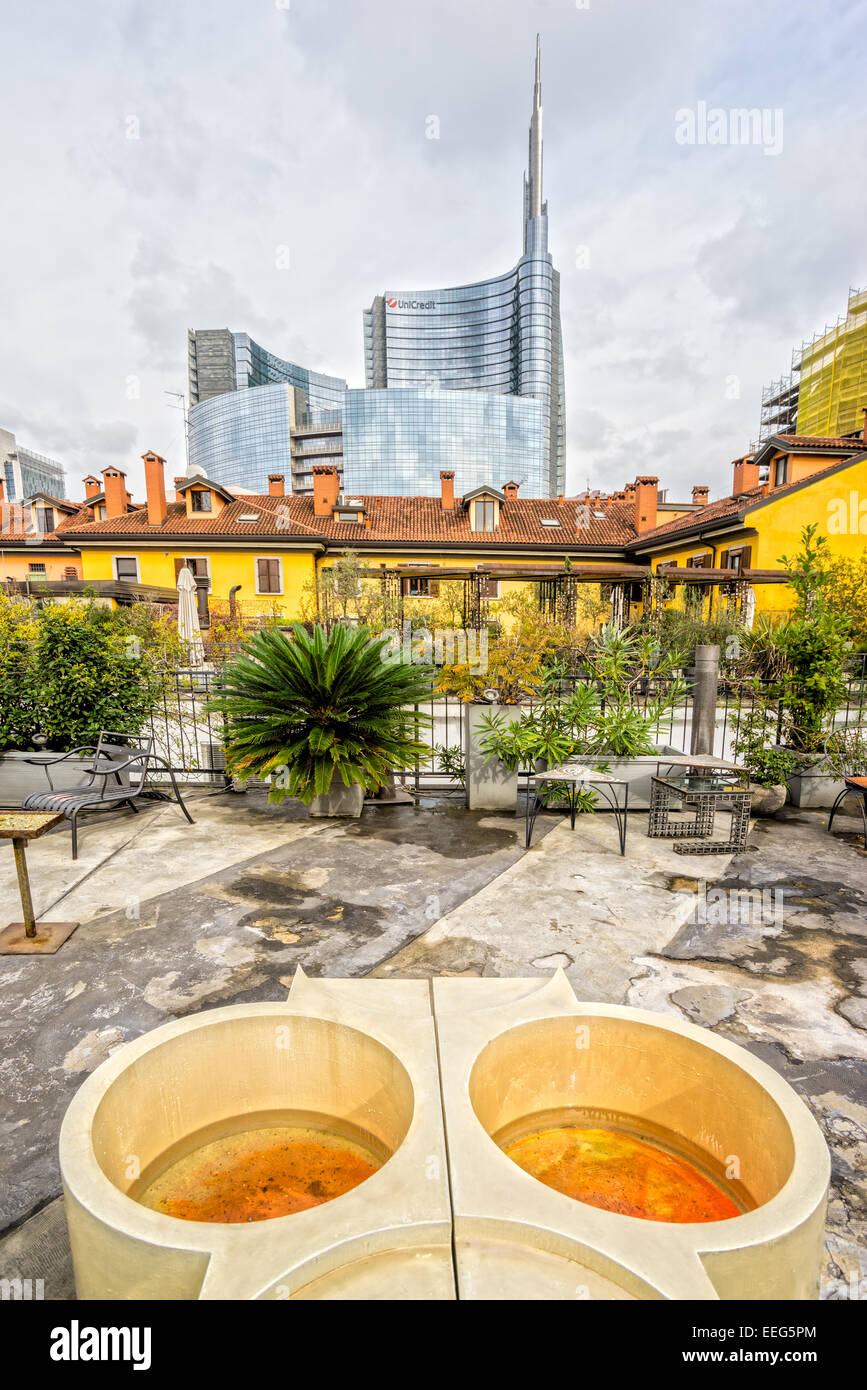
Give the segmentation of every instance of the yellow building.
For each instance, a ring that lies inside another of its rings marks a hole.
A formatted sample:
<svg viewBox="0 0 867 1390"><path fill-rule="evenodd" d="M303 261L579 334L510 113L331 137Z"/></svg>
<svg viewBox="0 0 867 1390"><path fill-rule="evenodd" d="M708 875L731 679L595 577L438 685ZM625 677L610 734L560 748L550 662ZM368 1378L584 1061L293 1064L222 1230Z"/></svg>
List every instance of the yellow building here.
<svg viewBox="0 0 867 1390"><path fill-rule="evenodd" d="M859 556L867 545L867 440L777 435L762 446L756 454L734 461L732 495L707 504L697 513L668 522L643 535L630 551L636 562L650 564L655 573L673 568L729 571L734 579L743 572L755 597L755 611L782 614L791 608L795 597L789 585L769 582L771 572L780 572L782 557L796 555L804 526L815 522L837 556Z"/></svg>
<svg viewBox="0 0 867 1390"><path fill-rule="evenodd" d="M797 430L800 435L839 435L860 430L863 422L862 411L867 403L867 289L850 292L846 315L833 327L803 345L797 359L799 375L797 416Z"/></svg>

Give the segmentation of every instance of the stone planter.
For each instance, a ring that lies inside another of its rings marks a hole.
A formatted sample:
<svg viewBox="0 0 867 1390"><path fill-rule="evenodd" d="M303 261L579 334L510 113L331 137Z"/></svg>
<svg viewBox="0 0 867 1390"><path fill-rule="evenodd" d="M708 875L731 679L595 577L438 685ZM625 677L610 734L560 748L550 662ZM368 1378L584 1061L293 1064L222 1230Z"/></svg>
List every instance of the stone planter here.
<svg viewBox="0 0 867 1390"><path fill-rule="evenodd" d="M34 793L52 790L44 767L28 764L27 759L39 756L51 756L52 750L45 749L42 753L19 751L10 751L0 755L0 807L17 808L21 806L25 798ZM71 758L51 769L52 781L56 789L63 790L81 783L89 772L92 764L92 755L85 760Z"/></svg>
<svg viewBox="0 0 867 1390"><path fill-rule="evenodd" d="M310 817L360 817L364 802L364 788L357 784L347 788L336 778L328 792L314 797L308 809Z"/></svg>
<svg viewBox="0 0 867 1390"><path fill-rule="evenodd" d="M825 766L813 769L804 769L791 775L787 783L792 804L798 807L830 808L844 787L842 780L837 780Z"/></svg>
<svg viewBox="0 0 867 1390"><path fill-rule="evenodd" d="M481 722L485 715L505 715L510 724L520 720L523 707L518 704L479 703L468 705L465 726L466 799L468 809L477 810L515 811L517 799L519 772L510 770L497 758L487 759L478 746Z"/></svg>
<svg viewBox="0 0 867 1390"><path fill-rule="evenodd" d="M656 772L659 759L666 755L683 756L683 750L677 749L669 745L662 745L655 754L623 759L611 754L600 754L596 762L607 769L613 777L627 781L629 788L629 811L650 809L651 778Z"/></svg>
<svg viewBox="0 0 867 1390"><path fill-rule="evenodd" d="M786 803L788 792L786 785L775 785L771 787L765 787L751 783L749 789L751 793L751 813L758 817L769 817L775 815Z"/></svg>

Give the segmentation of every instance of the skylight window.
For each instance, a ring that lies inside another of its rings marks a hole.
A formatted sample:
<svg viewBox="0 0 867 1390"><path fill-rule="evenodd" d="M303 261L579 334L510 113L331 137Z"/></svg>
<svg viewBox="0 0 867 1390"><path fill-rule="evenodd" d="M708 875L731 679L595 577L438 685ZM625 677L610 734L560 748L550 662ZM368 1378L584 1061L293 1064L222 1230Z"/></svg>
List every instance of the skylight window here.
<svg viewBox="0 0 867 1390"><path fill-rule="evenodd" d="M560 521L556 518L541 518L541 525L551 527L560 527Z"/></svg>
<svg viewBox="0 0 867 1390"><path fill-rule="evenodd" d="M595 511L593 514L594 519L606 519L606 514L601 511Z"/></svg>
<svg viewBox="0 0 867 1390"><path fill-rule="evenodd" d="M260 516L259 512L252 512L250 513L245 513L240 515L239 520L242 522L253 522L259 520Z"/></svg>

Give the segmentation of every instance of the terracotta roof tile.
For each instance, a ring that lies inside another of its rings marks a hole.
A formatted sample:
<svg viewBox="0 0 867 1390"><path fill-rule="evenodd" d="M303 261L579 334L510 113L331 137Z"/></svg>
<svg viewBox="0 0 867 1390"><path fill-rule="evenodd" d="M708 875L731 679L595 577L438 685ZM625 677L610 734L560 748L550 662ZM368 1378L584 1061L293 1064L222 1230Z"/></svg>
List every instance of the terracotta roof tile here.
<svg viewBox="0 0 867 1390"><path fill-rule="evenodd" d="M444 511L439 497L361 496L371 526L314 516L312 495L245 495L212 515L187 516L184 504L168 503L165 522L160 526L149 525L145 508L97 522L89 521L85 508L60 526L61 533L81 539L116 536L120 538L169 536L206 538L265 537L288 541L300 536L359 545L393 542L490 545L525 544L575 548L624 546L635 540L634 507L626 502L605 505L603 519L590 512L589 525L577 530L575 508L550 499L519 499L501 504L499 529L489 533L472 531L468 513L456 498L455 511ZM544 517L557 517L560 528L542 526ZM259 512L257 522L241 522L241 514Z"/></svg>

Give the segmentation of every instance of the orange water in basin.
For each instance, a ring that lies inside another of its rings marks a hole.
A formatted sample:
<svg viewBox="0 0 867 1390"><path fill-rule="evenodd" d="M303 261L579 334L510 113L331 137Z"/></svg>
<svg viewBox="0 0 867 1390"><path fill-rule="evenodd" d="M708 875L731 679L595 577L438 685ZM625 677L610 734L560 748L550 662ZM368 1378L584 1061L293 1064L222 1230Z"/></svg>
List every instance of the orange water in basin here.
<svg viewBox="0 0 867 1390"><path fill-rule="evenodd" d="M298 1123L298 1117L281 1117L282 1123L256 1123L256 1117L247 1116L240 1130L238 1120L202 1131L164 1155L144 1173L130 1195L144 1205L163 1214L190 1221L224 1223L239 1223L265 1220L305 1211L345 1194L373 1175L388 1157L370 1136L351 1135L318 1123Z"/></svg>
<svg viewBox="0 0 867 1390"><path fill-rule="evenodd" d="M710 1157L687 1145L688 1155L675 1137L628 1117L612 1117L601 1111L583 1115L578 1111L548 1116L548 1123L539 1115L528 1133L528 1120L495 1137L505 1153L529 1175L573 1199L616 1213L649 1220L684 1223L719 1221L735 1217L754 1205L740 1184L728 1181Z"/></svg>

